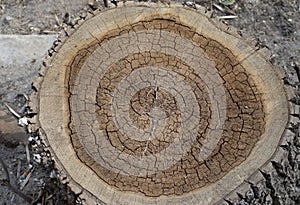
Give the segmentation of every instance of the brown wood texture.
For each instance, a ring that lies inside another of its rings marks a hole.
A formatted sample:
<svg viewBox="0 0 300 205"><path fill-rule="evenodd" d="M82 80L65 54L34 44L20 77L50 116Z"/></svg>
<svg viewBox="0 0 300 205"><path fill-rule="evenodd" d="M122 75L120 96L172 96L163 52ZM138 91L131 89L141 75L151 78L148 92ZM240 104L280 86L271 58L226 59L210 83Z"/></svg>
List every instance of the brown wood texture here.
<svg viewBox="0 0 300 205"><path fill-rule="evenodd" d="M243 186L244 181L251 177L274 156L279 143L283 140L289 117L288 103L283 83L275 69L266 61L261 53L244 42L232 31L222 24L209 18L203 11L190 9L177 4L166 5L148 4L126 4L122 7L99 12L82 23L63 42L49 61L39 89L38 104L39 110L38 121L46 141L55 157L57 165L70 180L72 188L83 191L89 205L98 201L105 204L211 204L218 203L234 190Z"/></svg>

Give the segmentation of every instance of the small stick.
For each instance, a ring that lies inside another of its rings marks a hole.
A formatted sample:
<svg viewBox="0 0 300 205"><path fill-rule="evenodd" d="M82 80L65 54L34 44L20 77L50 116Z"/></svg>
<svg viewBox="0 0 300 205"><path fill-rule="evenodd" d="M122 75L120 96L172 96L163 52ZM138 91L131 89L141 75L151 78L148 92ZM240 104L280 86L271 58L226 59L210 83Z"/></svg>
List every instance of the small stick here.
<svg viewBox="0 0 300 205"><path fill-rule="evenodd" d="M11 200L12 203L15 197L15 195L12 195Z"/></svg>
<svg viewBox="0 0 300 205"><path fill-rule="evenodd" d="M8 109L16 118L20 119L21 117L17 112L6 103L3 104L8 108Z"/></svg>
<svg viewBox="0 0 300 205"><path fill-rule="evenodd" d="M46 198L46 202L54 196L52 194Z"/></svg>
<svg viewBox="0 0 300 205"><path fill-rule="evenodd" d="M30 164L30 156L28 143L25 144L26 151L26 155L28 164Z"/></svg>
<svg viewBox="0 0 300 205"><path fill-rule="evenodd" d="M42 205L45 205L45 198L47 197L43 196L42 201ZM46 195L47 195L47 194L46 193Z"/></svg>
<svg viewBox="0 0 300 205"><path fill-rule="evenodd" d="M8 170L6 165L0 156L0 162L3 169L4 173L7 183L10 183L10 179Z"/></svg>
<svg viewBox="0 0 300 205"><path fill-rule="evenodd" d="M27 102L28 100L29 102L29 96L25 93L23 93L23 95Z"/></svg>
<svg viewBox="0 0 300 205"><path fill-rule="evenodd" d="M17 173L17 180L20 176L21 164L22 163L20 159L18 160Z"/></svg>
<svg viewBox="0 0 300 205"><path fill-rule="evenodd" d="M234 19L239 17L235 15L229 15L227 16L222 16L216 17L219 19Z"/></svg>
<svg viewBox="0 0 300 205"><path fill-rule="evenodd" d="M38 196L32 201L32 204L36 204L43 195L44 191L42 188L39 192Z"/></svg>
<svg viewBox="0 0 300 205"><path fill-rule="evenodd" d="M18 195L22 198L27 202L30 204L32 202L32 198L26 195L11 185L10 180L10 179L7 167L5 163L4 162L0 156L0 163L4 171L4 173L6 180L4 180L6 186L13 192Z"/></svg>
<svg viewBox="0 0 300 205"><path fill-rule="evenodd" d="M214 3L212 5L219 10L224 13L224 9L220 6Z"/></svg>
<svg viewBox="0 0 300 205"><path fill-rule="evenodd" d="M20 185L20 190L24 189L24 188L28 182L30 177L31 177L31 175L34 170L34 168L32 168L28 174L25 179Z"/></svg>
<svg viewBox="0 0 300 205"><path fill-rule="evenodd" d="M54 16L57 24L57 26L62 27L62 26L59 20L57 15L55 13Z"/></svg>
<svg viewBox="0 0 300 205"><path fill-rule="evenodd" d="M56 32L54 31L46 30L41 31L44 33L42 34L56 34Z"/></svg>

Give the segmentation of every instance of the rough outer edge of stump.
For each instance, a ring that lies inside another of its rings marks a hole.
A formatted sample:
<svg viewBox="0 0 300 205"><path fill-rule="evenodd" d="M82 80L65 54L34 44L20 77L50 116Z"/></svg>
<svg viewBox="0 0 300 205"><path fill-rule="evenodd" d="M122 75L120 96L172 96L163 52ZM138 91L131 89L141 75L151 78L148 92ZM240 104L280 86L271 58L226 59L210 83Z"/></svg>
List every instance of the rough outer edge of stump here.
<svg viewBox="0 0 300 205"><path fill-rule="evenodd" d="M170 8L162 4L142 3L130 3L122 8L110 9L100 12L88 19L83 24L79 25L76 31L63 41L59 46L59 53L48 59L48 67L38 80L41 87L38 94L33 97L33 106L39 113L35 129L39 128L44 141L49 146L58 167L70 180L69 184L73 190L78 192L85 188L82 195L86 200L86 204L94 204L98 203L113 204L168 204L168 197L149 198L127 192L120 192L113 189L98 178L94 172L81 163L71 145L67 120L69 114L68 110L67 89L64 85L66 66L74 56L62 56L72 49L80 49L89 44L94 37L100 38L100 34L105 35L107 31L123 26L120 21L114 23L111 17L116 14L121 21L126 16L128 25L137 22L150 13L158 13L168 15L175 15L182 23L196 27L196 32L217 41L233 52L237 59L254 79L255 83L262 95L266 117L266 131L259 142L255 146L250 155L242 164L232 170L224 177L217 182L213 184L181 196L172 197L178 201L174 204L179 204L186 198L198 200L203 204L213 204L230 194L230 190L245 189L244 180L252 178L257 179L257 170L267 165L272 158L276 156L278 145L282 143L289 119L289 107L282 81L271 64L267 62L261 53L240 39L234 29L228 32L228 27L217 21L210 19L202 10L196 11L178 4L171 4ZM100 24L97 28L93 27L96 18ZM222 183L229 185L220 189ZM100 25L106 28L99 32ZM244 165L248 167L248 171L243 170ZM99 200L94 196L98 196L102 200Z"/></svg>

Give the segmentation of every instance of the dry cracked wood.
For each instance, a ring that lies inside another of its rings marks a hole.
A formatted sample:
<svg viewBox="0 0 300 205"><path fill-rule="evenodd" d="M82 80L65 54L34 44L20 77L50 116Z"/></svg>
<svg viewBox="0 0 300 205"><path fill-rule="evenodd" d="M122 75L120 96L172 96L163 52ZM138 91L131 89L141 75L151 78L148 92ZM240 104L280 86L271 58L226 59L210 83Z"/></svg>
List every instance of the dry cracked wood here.
<svg viewBox="0 0 300 205"><path fill-rule="evenodd" d="M70 184L75 188L83 189L89 204L99 200L106 204L212 204L218 202L239 186L272 157L284 133L288 118L288 104L282 83L272 67L259 53L220 25L199 12L173 4L169 7L147 4L145 5L132 5L100 12L80 25L63 43L51 59L39 91L39 122L47 143L51 148L58 165L71 180Z"/></svg>

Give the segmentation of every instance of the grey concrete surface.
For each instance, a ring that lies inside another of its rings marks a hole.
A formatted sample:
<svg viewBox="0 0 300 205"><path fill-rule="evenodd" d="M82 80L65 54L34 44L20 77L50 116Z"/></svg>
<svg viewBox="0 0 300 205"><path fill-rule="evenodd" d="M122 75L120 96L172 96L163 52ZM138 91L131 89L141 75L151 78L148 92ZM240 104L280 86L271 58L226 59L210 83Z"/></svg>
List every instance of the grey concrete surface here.
<svg viewBox="0 0 300 205"><path fill-rule="evenodd" d="M30 93L31 87L31 83L35 77L38 73L39 68L46 54L48 49L52 46L53 41L57 38L57 35L0 35L0 103L0 108L3 108L3 102L8 102L13 103L15 98L18 94L26 93Z"/></svg>

